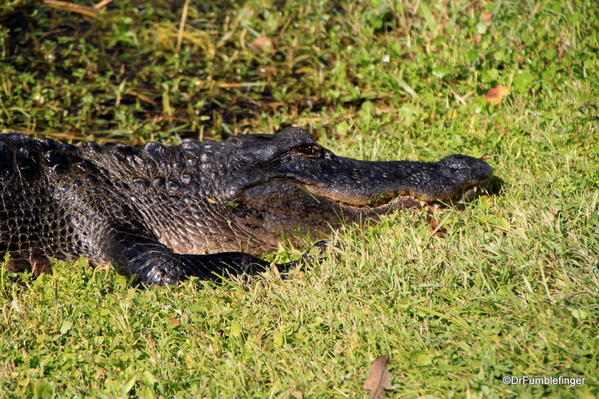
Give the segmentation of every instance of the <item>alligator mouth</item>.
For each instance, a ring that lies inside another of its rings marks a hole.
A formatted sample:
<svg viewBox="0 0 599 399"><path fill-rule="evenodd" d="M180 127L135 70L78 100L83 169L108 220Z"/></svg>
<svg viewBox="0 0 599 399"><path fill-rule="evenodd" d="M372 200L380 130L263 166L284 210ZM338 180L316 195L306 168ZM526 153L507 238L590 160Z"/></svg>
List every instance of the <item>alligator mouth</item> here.
<svg viewBox="0 0 599 399"><path fill-rule="evenodd" d="M404 191L395 193L381 194L374 198L368 201L360 202L353 200L349 201L345 198L328 195L321 190L313 190L308 186L304 186L305 190L312 195L334 202L344 207L359 210L364 210L369 209L377 212L385 212L394 209L419 208L430 207L438 208L462 204L473 200L481 196L489 194L488 189L489 180L484 183L457 189L450 195L443 198L431 198L425 195L421 195Z"/></svg>
<svg viewBox="0 0 599 399"><path fill-rule="evenodd" d="M433 190L412 190L405 188L384 192L376 193L376 189L372 189L365 193L360 184L349 190L323 186L319 183L308 182L304 180L291 177L278 177L247 186L242 189L234 201L244 205L238 209L263 209L272 212L283 210L297 214L305 213L303 217L309 218L313 214L320 212L329 213L335 213L344 209L353 215L380 215L392 212L396 210L420 208L439 208L456 207L461 209L465 203L483 195L490 195L489 184L493 175L490 174L483 179L479 179L469 184L452 184L449 180L435 195Z"/></svg>

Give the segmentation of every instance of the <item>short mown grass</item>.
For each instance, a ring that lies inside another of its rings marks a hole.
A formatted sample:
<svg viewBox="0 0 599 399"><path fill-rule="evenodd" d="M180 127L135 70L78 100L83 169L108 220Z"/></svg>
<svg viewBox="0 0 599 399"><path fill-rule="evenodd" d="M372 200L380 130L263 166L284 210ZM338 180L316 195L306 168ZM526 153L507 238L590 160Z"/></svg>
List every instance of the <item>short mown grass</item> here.
<svg viewBox="0 0 599 399"><path fill-rule="evenodd" d="M15 276L0 268L0 397L279 398L365 398L370 394L361 388L374 358L389 354L393 386L387 397L597 397L599 393L599 252L598 17L595 1L274 1L190 1L184 32L179 29L184 2L116 0L96 12L49 1L6 1L0 5L0 128L73 142L86 140L143 143L154 140L172 144L184 138L220 139L249 132L273 132L286 125L304 126L336 153L364 159L437 159L456 152L484 158L495 168L497 194L472 201L464 210L407 211L391 215L370 226L350 226L330 235L336 247L319 263L307 265L284 280L272 272L248 282L234 280L218 285L193 280L177 287L136 288L113 270L93 269L84 259L74 263L57 262L52 276ZM585 377L583 385L503 385L503 376ZM501 84L512 93L498 104L488 103L484 94ZM283 242L271 259L296 258L302 251ZM76 0L79 6L93 6L96 1Z"/></svg>

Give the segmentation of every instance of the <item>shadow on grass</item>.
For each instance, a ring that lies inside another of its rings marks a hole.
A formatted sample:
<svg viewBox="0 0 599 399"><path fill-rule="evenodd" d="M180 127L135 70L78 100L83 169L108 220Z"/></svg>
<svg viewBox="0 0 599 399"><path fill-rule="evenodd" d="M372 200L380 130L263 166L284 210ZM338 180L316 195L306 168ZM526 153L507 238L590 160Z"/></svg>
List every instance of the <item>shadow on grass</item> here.
<svg viewBox="0 0 599 399"><path fill-rule="evenodd" d="M495 196L499 196L504 194L504 192L505 180L497 176L493 176L489 182L487 187L487 191L489 195Z"/></svg>

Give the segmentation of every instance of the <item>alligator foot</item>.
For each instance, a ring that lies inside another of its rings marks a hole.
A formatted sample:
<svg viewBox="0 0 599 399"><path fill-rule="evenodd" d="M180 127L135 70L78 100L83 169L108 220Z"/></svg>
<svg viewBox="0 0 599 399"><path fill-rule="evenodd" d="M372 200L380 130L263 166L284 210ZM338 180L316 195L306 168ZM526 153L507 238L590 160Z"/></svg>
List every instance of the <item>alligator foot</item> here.
<svg viewBox="0 0 599 399"><path fill-rule="evenodd" d="M281 274L285 277L290 271L299 266L306 263L321 260L325 255L326 249L333 247L337 247L328 240L320 240L311 246L299 259L282 264L275 264L276 267ZM318 254L312 254L316 248Z"/></svg>
<svg viewBox="0 0 599 399"><path fill-rule="evenodd" d="M187 254L179 254L174 252L154 239L122 232L114 233L110 241L112 245L106 248L106 256L123 274L136 277L141 284L177 284L192 276L205 280L219 280L225 277L245 275L254 275L264 272L274 266L283 276L296 266L322 257L326 248L330 247L330 241L320 241L313 245L302 257L297 260L281 264L271 263L249 254L240 252L227 252L203 255ZM315 248L319 254L312 254Z"/></svg>
<svg viewBox="0 0 599 399"><path fill-rule="evenodd" d="M20 272L29 271L36 277L42 274L52 274L52 263L49 258L43 255L35 253L26 258L16 256L12 259L10 259L6 262L5 267L8 271L20 273Z"/></svg>
<svg viewBox="0 0 599 399"><path fill-rule="evenodd" d="M209 273L203 272L192 275L206 279L213 279L218 276L224 277L227 275L255 275L266 271L271 267L275 267L284 279L293 269L306 263L321 260L324 256L327 249L334 245L329 240L321 240L312 245L299 259L281 264L268 262L249 254L238 252L220 253L208 255L184 255L196 265L196 270L206 270L206 264L208 263ZM202 265L198 269L197 265Z"/></svg>

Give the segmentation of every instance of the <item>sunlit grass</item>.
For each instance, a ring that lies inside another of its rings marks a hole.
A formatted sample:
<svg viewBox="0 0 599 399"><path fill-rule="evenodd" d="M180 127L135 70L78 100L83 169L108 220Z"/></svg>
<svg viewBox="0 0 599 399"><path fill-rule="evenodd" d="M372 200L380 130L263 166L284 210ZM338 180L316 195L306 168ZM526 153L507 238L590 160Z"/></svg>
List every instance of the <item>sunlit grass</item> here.
<svg viewBox="0 0 599 399"><path fill-rule="evenodd" d="M368 226L350 226L330 235L337 247L322 261L293 272L285 281L272 271L250 282L228 281L220 286L192 280L179 287L135 288L112 270L93 269L86 262L58 263L52 276L16 278L0 268L0 397L216 397L367 397L361 386L375 357L387 353L394 386L388 397L596 397L599 353L598 197L597 72L597 15L592 1L520 3L492 2L325 2L191 2L181 52L175 51L181 8L167 3L114 2L101 11L98 21L39 5L30 10L0 5L0 127L76 142L80 140L177 143L183 137L221 138L247 132L273 132L287 124L308 127L324 145L342 155L365 159L438 159L455 152L486 158L501 181L498 195L476 199L463 210L405 211ZM585 377L585 385L503 385L502 376ZM507 85L512 93L497 106L487 104L484 93L498 85ZM273 258L296 258L302 249L283 244ZM264 52L251 43L263 34L272 38L274 49ZM7 18L24 18L30 23L13 26Z"/></svg>

